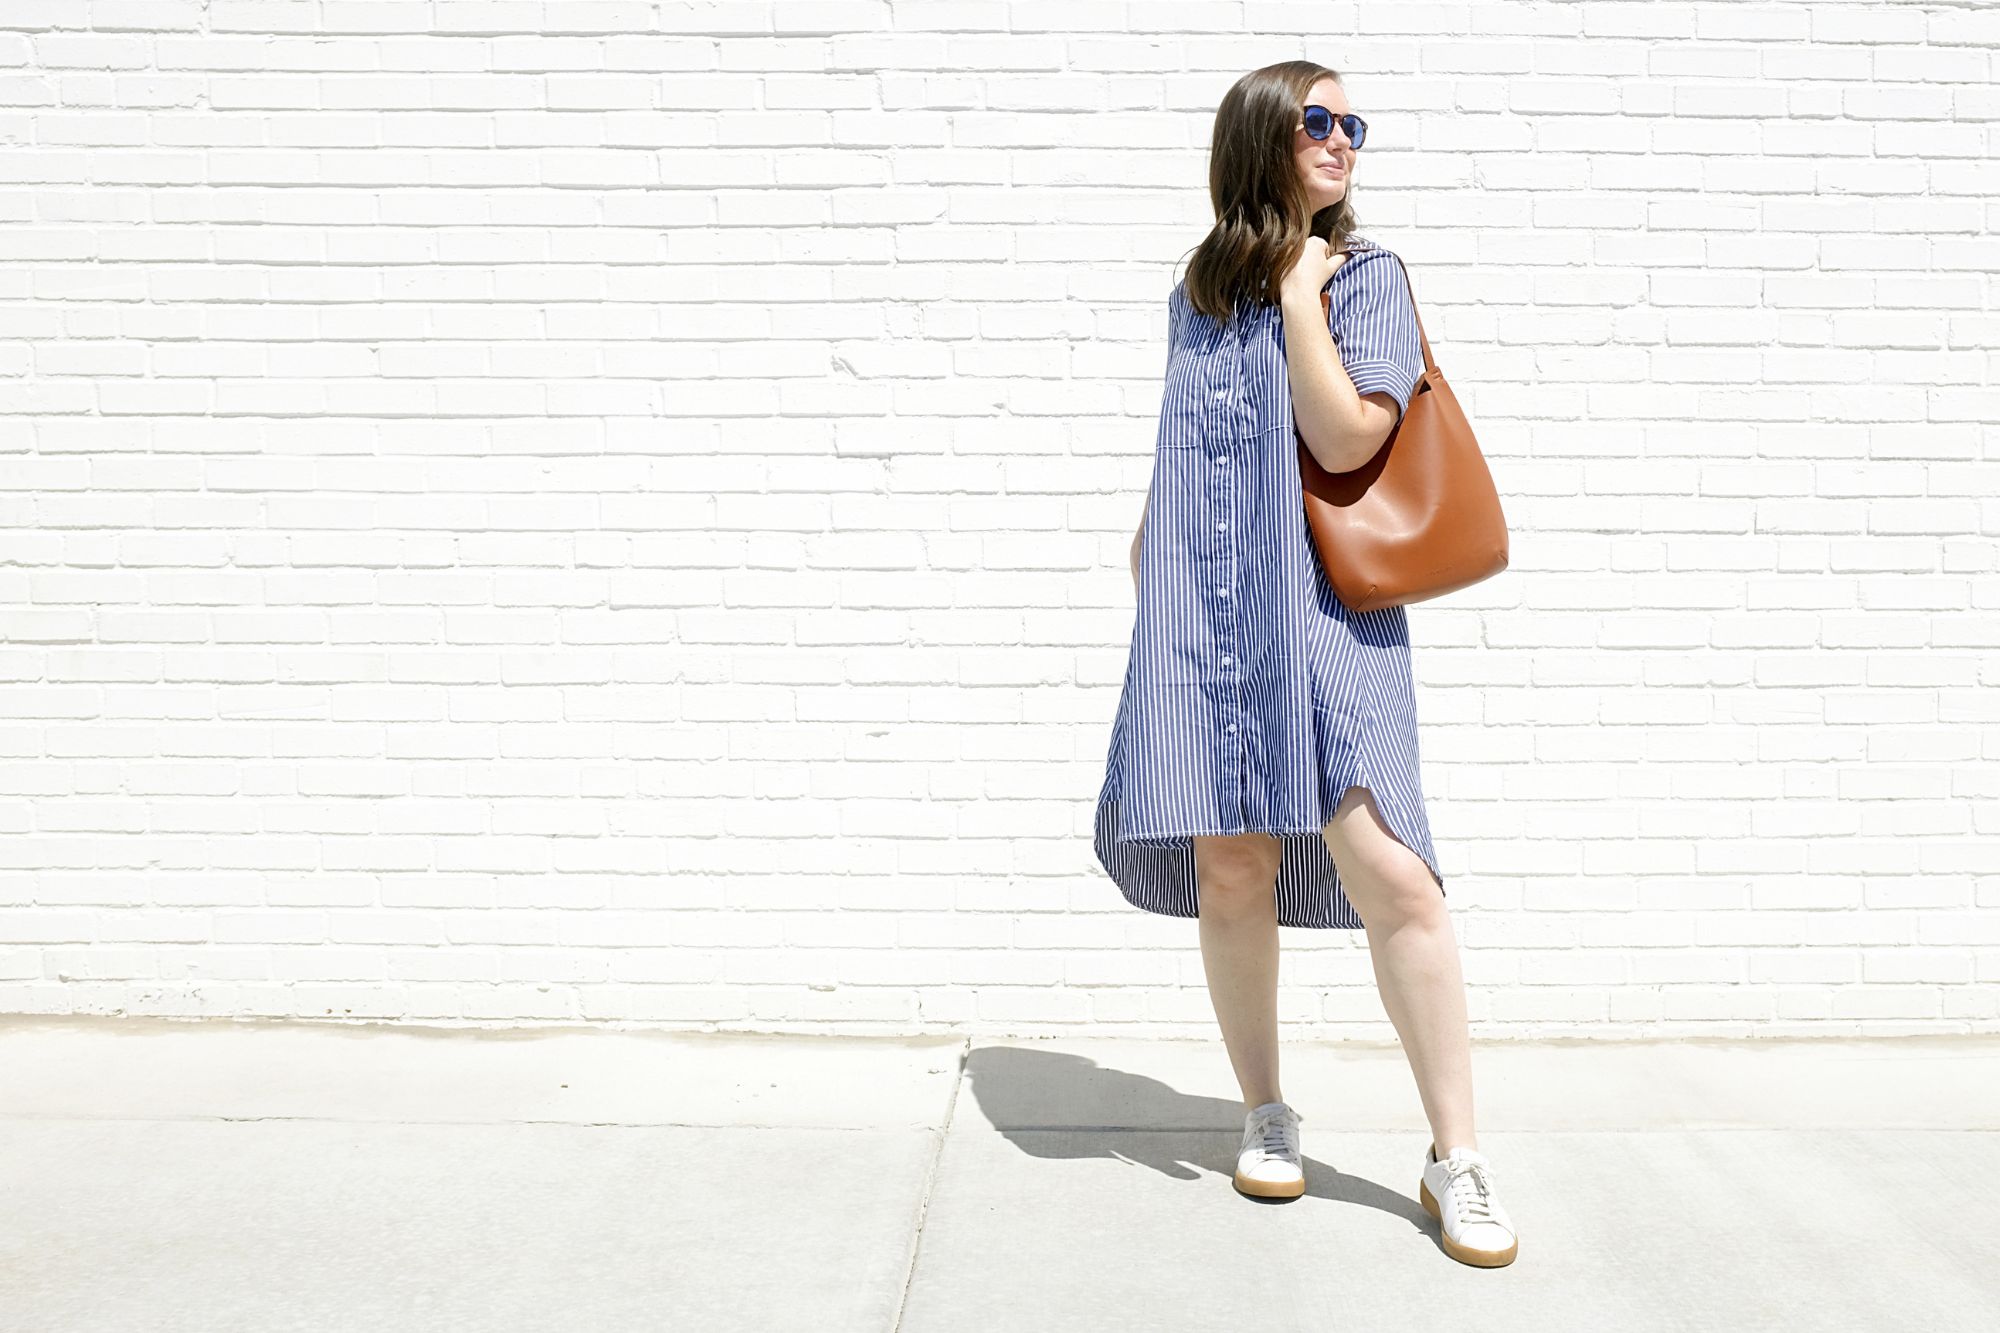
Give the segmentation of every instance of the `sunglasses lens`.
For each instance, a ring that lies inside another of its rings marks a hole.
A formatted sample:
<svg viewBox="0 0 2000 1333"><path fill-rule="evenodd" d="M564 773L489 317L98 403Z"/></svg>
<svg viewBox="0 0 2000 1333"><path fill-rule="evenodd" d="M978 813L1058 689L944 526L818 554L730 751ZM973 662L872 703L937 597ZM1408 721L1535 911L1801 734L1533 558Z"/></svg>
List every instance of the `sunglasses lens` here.
<svg viewBox="0 0 2000 1333"><path fill-rule="evenodd" d="M1366 124L1357 116L1350 114L1342 117L1341 129L1353 148L1360 149L1365 138Z"/></svg>
<svg viewBox="0 0 2000 1333"><path fill-rule="evenodd" d="M1303 119L1305 130L1309 137L1315 140L1323 140L1329 137L1332 131L1333 121L1332 113L1326 108L1316 105L1305 108Z"/></svg>

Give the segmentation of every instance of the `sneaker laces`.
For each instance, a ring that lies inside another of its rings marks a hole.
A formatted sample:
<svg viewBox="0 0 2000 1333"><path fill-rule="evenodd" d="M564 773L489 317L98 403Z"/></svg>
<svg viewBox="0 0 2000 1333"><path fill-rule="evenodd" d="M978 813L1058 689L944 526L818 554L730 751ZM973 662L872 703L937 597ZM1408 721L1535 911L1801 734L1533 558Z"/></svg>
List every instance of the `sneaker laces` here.
<svg viewBox="0 0 2000 1333"><path fill-rule="evenodd" d="M1496 1222L1492 1206L1493 1185L1490 1167L1483 1163L1461 1159L1448 1159L1442 1163L1447 1171L1447 1186L1453 1198L1457 1219L1462 1222Z"/></svg>
<svg viewBox="0 0 2000 1333"><path fill-rule="evenodd" d="M1298 1122L1301 1118L1294 1112L1279 1109L1267 1113L1252 1125L1252 1135L1260 1138L1259 1148L1266 1154L1277 1155L1288 1153L1296 1155L1298 1151Z"/></svg>

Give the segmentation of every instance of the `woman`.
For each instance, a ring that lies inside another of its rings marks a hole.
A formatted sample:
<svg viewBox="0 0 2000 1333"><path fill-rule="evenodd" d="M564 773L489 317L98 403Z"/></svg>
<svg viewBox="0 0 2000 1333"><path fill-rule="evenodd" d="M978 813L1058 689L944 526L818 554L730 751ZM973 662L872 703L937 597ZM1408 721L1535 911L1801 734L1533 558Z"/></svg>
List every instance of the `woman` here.
<svg viewBox="0 0 2000 1333"><path fill-rule="evenodd" d="M1486 1267L1512 1262L1518 1241L1474 1134L1465 989L1422 794L1405 608L1352 613L1333 594L1311 541L1300 482L1299 441L1328 472L1359 469L1388 441L1425 369L1414 306L1397 256L1354 235L1353 180L1365 132L1333 70L1295 60L1251 72L1229 89L1216 114L1208 176L1216 220L1169 299L1169 353L1153 477L1131 558L1139 606L1095 821L1095 854L1129 903L1148 911L1197 919L1208 986L1248 1114L1234 1184L1247 1195L1296 1198L1304 1189L1297 1114L1279 1093L1276 1003L1280 926L1365 929L1379 991L1411 1064L1431 1130L1419 1190L1452 1258Z"/></svg>

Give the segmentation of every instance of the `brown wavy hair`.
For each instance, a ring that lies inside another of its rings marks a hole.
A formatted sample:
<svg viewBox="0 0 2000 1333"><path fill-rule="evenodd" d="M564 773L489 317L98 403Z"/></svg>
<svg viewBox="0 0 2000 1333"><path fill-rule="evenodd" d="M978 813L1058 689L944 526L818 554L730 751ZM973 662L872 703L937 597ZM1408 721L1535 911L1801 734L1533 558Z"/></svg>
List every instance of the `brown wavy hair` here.
<svg viewBox="0 0 2000 1333"><path fill-rule="evenodd" d="M1231 318L1237 296L1264 304L1276 304L1281 281L1297 261L1310 235L1323 238L1338 251L1355 228L1356 217L1348 198L1309 215L1310 201L1298 176L1292 149L1299 115L1312 86L1324 78L1340 82L1338 72L1310 60L1292 60L1263 67L1241 77L1226 93L1216 111L1209 160L1209 189L1216 222L1196 248L1185 275L1186 296L1194 309L1225 323Z"/></svg>

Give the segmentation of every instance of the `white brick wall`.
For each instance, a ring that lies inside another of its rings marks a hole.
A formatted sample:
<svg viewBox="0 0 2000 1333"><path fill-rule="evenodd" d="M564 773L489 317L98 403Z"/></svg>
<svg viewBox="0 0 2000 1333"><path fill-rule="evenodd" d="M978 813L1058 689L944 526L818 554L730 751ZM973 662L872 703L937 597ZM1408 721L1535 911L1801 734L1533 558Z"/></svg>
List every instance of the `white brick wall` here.
<svg viewBox="0 0 2000 1333"><path fill-rule="evenodd" d="M1368 232L1409 258L1436 354L1481 431L1515 530L1509 574L1413 614L1427 789L1481 1035L1956 1031L2000 1028L2000 484L1996 478L2000 7L1962 4L494 3L12 0L0 28L0 1010L780 1028L1215 1035L1192 924L1130 909L1094 864L1088 832L1131 621L1125 552L1147 480L1172 265L1202 235L1211 109L1241 71L1302 53L1340 68L1374 129L1356 196ZM1285 932L1287 1036L1389 1036L1357 933Z"/></svg>

